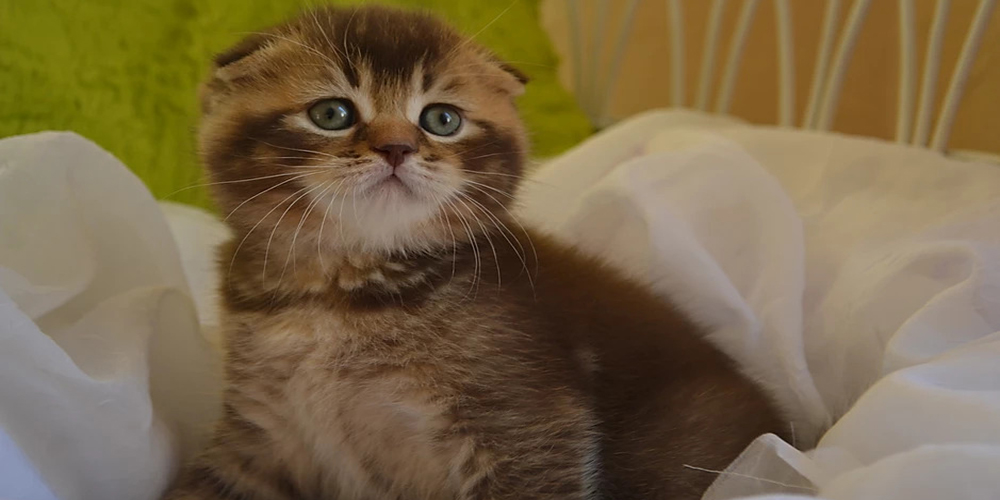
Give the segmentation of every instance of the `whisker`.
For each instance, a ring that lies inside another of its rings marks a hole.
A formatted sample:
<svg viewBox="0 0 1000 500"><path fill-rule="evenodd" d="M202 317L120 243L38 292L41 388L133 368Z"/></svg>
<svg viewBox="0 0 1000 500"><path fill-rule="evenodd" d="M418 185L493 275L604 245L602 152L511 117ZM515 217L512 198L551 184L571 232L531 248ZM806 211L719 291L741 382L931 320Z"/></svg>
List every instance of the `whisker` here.
<svg viewBox="0 0 1000 500"><path fill-rule="evenodd" d="M266 218L284 203L306 188L301 188L291 194L273 207L251 228L240 242L234 252L229 267L227 274L227 283L231 283L231 275L234 264L239 252L249 237Z"/></svg>
<svg viewBox="0 0 1000 500"><path fill-rule="evenodd" d="M347 42L348 34L354 19L357 13L360 9L357 7L355 7L344 30L342 43L345 50L347 59L349 63L353 64L350 55L350 50Z"/></svg>
<svg viewBox="0 0 1000 500"><path fill-rule="evenodd" d="M515 197L509 193L494 187L474 181L466 179L462 182L468 183L470 185L478 186L489 189L493 191L503 195L511 199L515 199Z"/></svg>
<svg viewBox="0 0 1000 500"><path fill-rule="evenodd" d="M506 151L502 152L500 152L481 155L470 158L464 159L465 162L481 159L490 157L510 154L510 152Z"/></svg>
<svg viewBox="0 0 1000 500"><path fill-rule="evenodd" d="M682 467L693 470L703 472L719 475L727 475L746 479L750 479L777 486L805 491L815 493L817 492L816 488L791 484L760 477L723 470L717 470L694 466L687 464L682 464Z"/></svg>
<svg viewBox="0 0 1000 500"><path fill-rule="evenodd" d="M352 190L352 207L356 224L359 226L361 225L358 212L356 203L357 199L357 193L359 186L355 185Z"/></svg>
<svg viewBox="0 0 1000 500"><path fill-rule="evenodd" d="M293 234L293 237L277 283L275 289L275 295L280 288L281 283L285 274L290 260L293 266L293 272L297 271L295 255L295 247L298 235L303 227L305 221L316 205L322 200L322 196L332 187L332 182L327 182L320 185L325 187L307 206Z"/></svg>
<svg viewBox="0 0 1000 500"><path fill-rule="evenodd" d="M511 174L499 172L482 172L478 171L464 170L464 172L477 175L487 175L504 176L513 178L519 180L527 180L523 176L515 174Z"/></svg>
<svg viewBox="0 0 1000 500"><path fill-rule="evenodd" d="M484 144L479 145L475 147L464 149L458 152L444 155L443 157L449 159L457 158L464 154L470 153L499 143L499 139L498 139L491 142Z"/></svg>
<svg viewBox="0 0 1000 500"><path fill-rule="evenodd" d="M317 12L313 7L310 11L312 19L314 24L320 32L327 43L328 47L333 50L337 57L346 59L346 56L340 52L338 48L333 44L331 39L328 36L326 30L322 26L318 19Z"/></svg>
<svg viewBox="0 0 1000 500"><path fill-rule="evenodd" d="M497 271L498 285L498 289L502 287L502 273L500 267L500 261L495 247L489 234L489 232L483 224L481 220L463 199L470 199L468 196L458 191L460 198L456 199L470 210L470 214L479 226L482 231L482 233L486 238L494 256L494 260Z"/></svg>
<svg viewBox="0 0 1000 500"><path fill-rule="evenodd" d="M268 162L271 160L316 160L316 157L312 156L238 156L241 158L252 160L260 162ZM302 165L305 166L310 166L308 165Z"/></svg>
<svg viewBox="0 0 1000 500"><path fill-rule="evenodd" d="M454 203L452 199L446 202L454 211L458 217L470 241L475 261L473 277L470 283L470 288L466 293L464 299L467 299L474 289L478 290L479 275L481 271L481 263L477 244L471 226L458 208Z"/></svg>
<svg viewBox="0 0 1000 500"><path fill-rule="evenodd" d="M254 139L255 141L273 148L291 151L298 152L313 154L317 154L323 156L339 159L340 158L335 155L321 151L313 150L296 148L292 148L284 146L275 145L259 139Z"/></svg>
<svg viewBox="0 0 1000 500"><path fill-rule="evenodd" d="M317 249L318 259L320 266L324 273L326 272L326 266L323 257L322 246L324 230L328 216L333 204L337 198L336 194L330 197L330 201L324 213L317 239ZM341 179L334 188L334 193L337 192L346 179Z"/></svg>
<svg viewBox="0 0 1000 500"><path fill-rule="evenodd" d="M530 176L526 176L496 172L482 172L467 170L463 170L463 173L473 175L494 176L509 177L516 181L519 184L532 184L549 187L555 187L552 183L540 181Z"/></svg>
<svg viewBox="0 0 1000 500"><path fill-rule="evenodd" d="M452 272L448 283L451 284L455 278L457 266L457 239L449 217L447 209L440 212L444 215L446 225L449 231L452 241L453 252L452 253Z"/></svg>
<svg viewBox="0 0 1000 500"><path fill-rule="evenodd" d="M507 207L507 206L488 193L480 191L485 195L491 199L501 207L507 214L511 221L517 224L532 250L534 263L534 271L536 278L538 275L539 261L537 251L530 234L520 221L518 217L513 214ZM531 281L531 274L529 271L528 275L534 294L534 284L532 279ZM514 236L512 231L510 236ZM515 240L519 240L515 236Z"/></svg>
<svg viewBox="0 0 1000 500"><path fill-rule="evenodd" d="M241 203L228 214L223 220L225 222L237 211L246 204L256 198L276 188L293 181L313 175L321 172L310 172L312 173L301 174L281 182L254 195Z"/></svg>
<svg viewBox="0 0 1000 500"><path fill-rule="evenodd" d="M259 32L247 32L243 34L253 34L262 36L275 38L289 42L301 47L312 53L321 57L334 66L338 66L337 62L313 47L307 45L303 43L287 37L273 33Z"/></svg>
<svg viewBox="0 0 1000 500"><path fill-rule="evenodd" d="M311 192L315 190L322 185L318 185L308 189L289 204L287 208L285 209L272 229L265 248L265 254L262 267L262 286L266 281L266 272L269 255L269 250L273 241L274 236L280 226L281 222L293 206L301 199L306 196Z"/></svg>
<svg viewBox="0 0 1000 500"><path fill-rule="evenodd" d="M280 167L288 169L304 169L325 170L329 170L336 167L327 165L308 166L304 165L294 165L273 163L272 162L271 166Z"/></svg>
<svg viewBox="0 0 1000 500"><path fill-rule="evenodd" d="M210 186L228 184L251 182L256 181L288 176L299 174L294 172L290 172L288 173L283 173L253 178L213 182L197 184L185 187L177 190L165 196L164 198L169 198L181 192L191 189Z"/></svg>
<svg viewBox="0 0 1000 500"><path fill-rule="evenodd" d="M323 185L326 187L318 193L307 207L298 224L292 240L292 259L293 271L297 271L296 262L297 262L296 255L294 251L298 234L306 220L315 208L323 199L326 194L333 186L333 181L329 181ZM286 261L285 266L287 266L288 257L286 255Z"/></svg>
<svg viewBox="0 0 1000 500"><path fill-rule="evenodd" d="M515 5L517 4L519 0L513 0L510 4L493 19L474 34L467 38L457 45L448 53L448 58L461 48L470 43L477 37L501 18Z"/></svg>
<svg viewBox="0 0 1000 500"><path fill-rule="evenodd" d="M346 239L343 230L344 226L343 219L343 213L347 199L346 193L343 194L341 204L339 210L338 217L339 235L342 243L346 243Z"/></svg>
<svg viewBox="0 0 1000 500"><path fill-rule="evenodd" d="M494 225L521 261L525 273L533 293L535 293L534 281L526 261L526 252L524 246L510 228L496 215L488 211L486 207L472 198L459 193L461 195L466 196L468 200L477 206L492 220ZM506 208L488 193L485 192L474 186L470 186L491 198L495 202L506 210ZM508 215L512 217L508 210Z"/></svg>

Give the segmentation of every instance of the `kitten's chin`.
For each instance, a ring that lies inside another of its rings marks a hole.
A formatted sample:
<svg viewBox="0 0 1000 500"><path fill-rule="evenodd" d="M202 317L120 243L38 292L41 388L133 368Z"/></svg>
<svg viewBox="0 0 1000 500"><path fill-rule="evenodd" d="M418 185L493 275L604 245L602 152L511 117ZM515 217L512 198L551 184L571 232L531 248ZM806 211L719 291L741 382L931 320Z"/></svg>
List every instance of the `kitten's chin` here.
<svg viewBox="0 0 1000 500"><path fill-rule="evenodd" d="M386 164L382 164L372 169L371 173L360 182L359 189L364 196L379 201L385 201L391 203L425 203L433 205L435 200L449 194L439 192L442 185L440 181L435 179L423 168L412 165L404 165L395 169Z"/></svg>
<svg viewBox="0 0 1000 500"><path fill-rule="evenodd" d="M344 245L349 248L391 252L428 249L442 244L442 238L451 239L444 210L448 200L455 196L455 181L440 172L435 172L423 166L410 164L394 169L387 164L372 164L364 174L348 185L341 186L341 192L328 202L331 213L326 215L339 219L341 229L330 232L328 243L332 246Z"/></svg>
<svg viewBox="0 0 1000 500"><path fill-rule="evenodd" d="M397 178L385 178L359 191L357 195L346 200L346 205L341 222L347 230L354 246L371 250L395 251L430 248L436 244L437 227L440 223L442 207L432 195L410 186L404 180Z"/></svg>

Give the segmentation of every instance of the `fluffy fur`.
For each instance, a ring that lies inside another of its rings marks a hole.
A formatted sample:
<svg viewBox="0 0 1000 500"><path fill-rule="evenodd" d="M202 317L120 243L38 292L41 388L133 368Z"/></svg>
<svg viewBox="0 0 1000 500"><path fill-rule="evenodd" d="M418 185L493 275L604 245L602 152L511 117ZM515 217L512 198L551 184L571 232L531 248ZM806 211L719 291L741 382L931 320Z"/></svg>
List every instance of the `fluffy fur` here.
<svg viewBox="0 0 1000 500"><path fill-rule="evenodd" d="M204 86L201 154L236 239L222 249L228 379L223 416L209 450L185 469L168 497L173 500L410 499L696 499L714 477L685 467L722 468L755 436L782 428L766 398L671 305L601 263L520 225L510 211L528 148L513 100L523 89L524 77L431 16L373 7L346 10L320 9L246 40L218 58L212 79ZM311 104L328 97L351 100L359 121L346 131L327 131L312 124L307 113ZM457 134L440 138L419 128L420 110L436 102L459 108L463 123ZM415 150L395 169L377 150L387 144L407 144Z"/></svg>

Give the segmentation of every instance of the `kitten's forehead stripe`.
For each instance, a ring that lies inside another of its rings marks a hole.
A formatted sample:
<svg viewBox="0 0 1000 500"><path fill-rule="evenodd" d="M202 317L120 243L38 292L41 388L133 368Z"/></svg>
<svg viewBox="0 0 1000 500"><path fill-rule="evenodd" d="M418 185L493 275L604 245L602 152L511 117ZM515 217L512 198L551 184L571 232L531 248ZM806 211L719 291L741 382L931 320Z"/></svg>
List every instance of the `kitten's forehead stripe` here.
<svg viewBox="0 0 1000 500"><path fill-rule="evenodd" d="M360 87L360 78L357 69L353 64L348 63L341 65L342 70L349 84L352 87L356 89Z"/></svg>
<svg viewBox="0 0 1000 500"><path fill-rule="evenodd" d="M434 74L430 70L425 70L422 76L422 91L425 93L429 91L433 85L435 78Z"/></svg>
<svg viewBox="0 0 1000 500"><path fill-rule="evenodd" d="M434 17L418 12L403 12L382 8L348 9L335 9L325 8L317 11L316 22L309 18L301 19L297 28L314 47L339 61L350 84L356 88L361 84L359 73L369 70L377 83L400 82L409 81L416 67L422 66L426 72L423 78L425 90L433 81L433 68L451 55L452 49L460 43L459 35Z"/></svg>

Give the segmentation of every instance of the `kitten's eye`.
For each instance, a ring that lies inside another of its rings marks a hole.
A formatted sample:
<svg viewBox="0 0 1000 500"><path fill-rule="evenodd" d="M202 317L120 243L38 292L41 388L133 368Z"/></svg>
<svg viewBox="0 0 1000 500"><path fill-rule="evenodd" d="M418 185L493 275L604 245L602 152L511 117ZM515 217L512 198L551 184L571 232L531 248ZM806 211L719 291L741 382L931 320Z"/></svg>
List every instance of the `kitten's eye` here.
<svg viewBox="0 0 1000 500"><path fill-rule="evenodd" d="M424 108L420 116L420 126L427 131L433 134L441 136L449 136L455 134L461 126L461 116L457 109L452 106L443 104L432 104Z"/></svg>
<svg viewBox="0 0 1000 500"><path fill-rule="evenodd" d="M355 122L355 117L354 108L350 101L343 99L327 99L318 102L309 108L308 112L311 120L315 124L319 127L326 130L342 130L351 127Z"/></svg>

